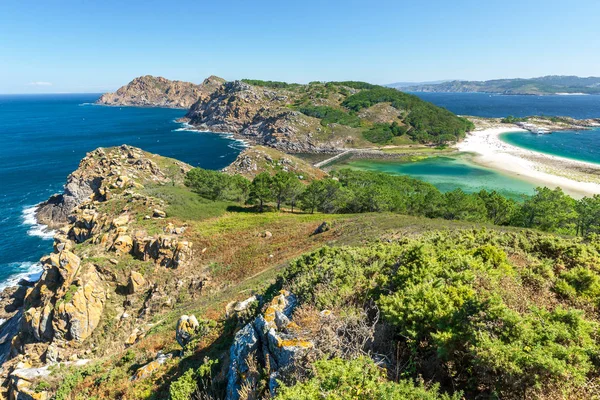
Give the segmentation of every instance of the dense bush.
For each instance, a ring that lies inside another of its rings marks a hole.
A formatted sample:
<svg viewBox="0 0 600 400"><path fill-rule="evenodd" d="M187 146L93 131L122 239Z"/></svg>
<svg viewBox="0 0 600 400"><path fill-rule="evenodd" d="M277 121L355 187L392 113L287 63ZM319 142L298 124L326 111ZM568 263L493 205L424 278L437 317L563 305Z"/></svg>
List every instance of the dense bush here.
<svg viewBox="0 0 600 400"><path fill-rule="evenodd" d="M403 111L406 115L404 122L410 128L409 135L420 142L441 142L435 138L442 136L446 140L452 138L456 140L464 137L466 132L473 129L474 125L466 119L457 116L445 109L436 106L413 95L401 92L395 89L380 87L363 90L346 98L342 105L353 111L357 111L384 102L389 102L393 107Z"/></svg>
<svg viewBox="0 0 600 400"><path fill-rule="evenodd" d="M420 376L440 382L444 387L464 390L471 397L479 396L514 399L541 392L562 396L577 393L584 397L587 389L598 385L600 338L597 318L600 275L597 270L582 267L598 259L598 249L594 244L536 234L498 233L483 230L427 234L418 239L405 239L395 243L370 245L366 247L324 248L295 260L280 278L285 288L295 293L303 304L313 305L319 309L361 308L371 299L377 303L387 323L395 329L395 340L388 344L391 354L403 349L397 362L402 376L407 378ZM511 262L513 255L519 260L528 259L527 264ZM586 304L588 311L573 308L578 304ZM555 259L548 259L551 254L560 255ZM308 388L321 383L312 381ZM536 284L531 276L538 276Z"/></svg>
<svg viewBox="0 0 600 400"><path fill-rule="evenodd" d="M289 387L281 387L275 399L286 400L318 400L323 399L356 400L386 400L390 399L405 400L457 400L461 398L460 393L453 396L438 393L438 387L427 389L421 385L415 385L411 380L402 380L398 382L391 382L386 380L383 371L374 364L372 360L364 358L348 361L337 358L335 359L317 361L314 366L314 376L305 382Z"/></svg>
<svg viewBox="0 0 600 400"><path fill-rule="evenodd" d="M359 127L361 124L361 120L355 115L342 110L327 106L302 106L297 109L304 114L313 117L321 119L321 124L325 126L332 123L337 123L343 125L354 127Z"/></svg>

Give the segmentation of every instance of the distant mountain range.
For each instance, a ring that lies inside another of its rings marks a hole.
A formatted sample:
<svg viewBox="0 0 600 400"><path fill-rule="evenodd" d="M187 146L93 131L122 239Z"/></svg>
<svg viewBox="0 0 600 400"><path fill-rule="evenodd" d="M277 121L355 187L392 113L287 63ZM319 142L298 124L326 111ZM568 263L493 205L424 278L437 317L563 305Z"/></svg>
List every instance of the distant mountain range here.
<svg viewBox="0 0 600 400"><path fill-rule="evenodd" d="M600 94L600 77L588 77L584 78L575 76L546 76L542 77L525 79L501 79L485 81L467 81L457 80L434 83L414 84L398 83L387 85L402 90L416 92L480 92L513 95L539 95L562 94L574 94L578 93L589 94Z"/></svg>

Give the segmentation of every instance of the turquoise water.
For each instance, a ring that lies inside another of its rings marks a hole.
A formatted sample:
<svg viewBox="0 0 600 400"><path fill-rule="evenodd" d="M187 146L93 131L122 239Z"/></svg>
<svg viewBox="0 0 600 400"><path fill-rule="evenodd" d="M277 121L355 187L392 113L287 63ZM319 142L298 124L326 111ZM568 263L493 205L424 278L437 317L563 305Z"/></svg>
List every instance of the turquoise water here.
<svg viewBox="0 0 600 400"><path fill-rule="evenodd" d="M500 136L501 140L513 145L531 150L568 158L600 164L600 129L595 129L584 131L564 131L543 135L537 135L526 132L516 132L503 134Z"/></svg>
<svg viewBox="0 0 600 400"><path fill-rule="evenodd" d="M437 187L440 191L445 192L459 188L466 192L471 193L485 189L489 191L493 190L515 199L521 198L523 194L528 195L533 193L535 186L527 182L498 173L492 170L474 165L465 160L446 157L432 157L420 161L404 163L374 160L361 160L351 161L347 164L352 168L389 173L399 175L407 175L430 183Z"/></svg>
<svg viewBox="0 0 600 400"><path fill-rule="evenodd" d="M52 235L33 222L32 206L46 199L54 193L60 192L68 174L77 168L79 161L88 152L98 147L126 144L136 146L148 151L179 159L204 168L219 169L231 163L240 152L243 144L220 135L181 130L181 125L173 121L185 114L184 110L150 108L108 107L91 105L99 96L94 94L74 95L54 95L0 96L0 287L19 278L39 270L38 258L51 251Z"/></svg>

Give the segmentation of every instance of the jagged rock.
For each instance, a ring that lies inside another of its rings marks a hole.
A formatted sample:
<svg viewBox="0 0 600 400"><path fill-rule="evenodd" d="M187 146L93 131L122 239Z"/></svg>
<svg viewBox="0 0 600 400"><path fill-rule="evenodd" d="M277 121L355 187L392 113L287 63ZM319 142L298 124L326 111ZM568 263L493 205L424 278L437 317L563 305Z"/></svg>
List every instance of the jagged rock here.
<svg viewBox="0 0 600 400"><path fill-rule="evenodd" d="M145 183L163 183L169 180L167 174L163 173L156 163L150 159L148 155L139 149L123 145L119 147L108 149L97 149L87 154L85 158L79 163L79 168L70 175L65 186L64 193L55 195L45 202L41 203L36 210L36 220L54 229L60 228L67 223L73 210L77 207L97 201L104 201L111 197L111 187L119 190L131 186L138 187ZM79 224L74 225L72 235L78 243L85 239L86 231L92 230L94 212L90 211L88 215L81 214ZM189 170L190 166L179 162L182 172Z"/></svg>
<svg viewBox="0 0 600 400"><path fill-rule="evenodd" d="M213 76L206 79L203 83L199 85L187 82L169 80L162 77L147 76L137 77L128 84L120 88L114 93L107 93L102 95L97 101L98 104L112 105L166 107L187 109L199 99L206 99L210 94L224 83L224 79Z"/></svg>
<svg viewBox="0 0 600 400"><path fill-rule="evenodd" d="M256 355L259 362L269 366L269 387L272 395L274 395L281 372L292 367L295 359L313 346L312 342L299 337L295 334L287 333L287 328L294 322L289 322L297 302L296 297L287 291L283 291L273 299L263 314L259 316L236 333L233 344L230 349L230 362L227 378L227 391L226 400L239 400L239 390L243 384L248 370L249 357Z"/></svg>
<svg viewBox="0 0 600 400"><path fill-rule="evenodd" d="M48 377L51 372L48 367L34 368L21 366L21 368L18 368L12 371L10 375L10 394L12 399L19 400L45 400L50 398L49 393L45 391L37 392L33 386L33 382Z"/></svg>
<svg viewBox="0 0 600 400"><path fill-rule="evenodd" d="M53 326L56 336L60 338L64 337L69 340L82 341L89 337L100 321L106 298L106 290L98 273L95 268L90 268L79 280L82 284L76 288L69 302L65 299L57 304L53 322Z"/></svg>
<svg viewBox="0 0 600 400"><path fill-rule="evenodd" d="M191 339L199 330L200 326L198 321L194 315L186 316L188 315L182 315L178 321L176 328L176 339L183 349L188 344Z"/></svg>
<svg viewBox="0 0 600 400"><path fill-rule="evenodd" d="M180 227L176 227L171 223L170 223L162 230L167 234L171 234L180 235L184 233L186 229L186 227L184 226Z"/></svg>
<svg viewBox="0 0 600 400"><path fill-rule="evenodd" d="M130 380L136 381L137 380L144 379L150 376L163 364L169 359L172 358L172 354L164 354L159 352L156 359L145 365L139 368L134 374Z"/></svg>
<svg viewBox="0 0 600 400"><path fill-rule="evenodd" d="M146 281L144 277L139 273L135 271L131 271L128 282L128 292L129 294L133 294L139 292L142 288L146 286Z"/></svg>
<svg viewBox="0 0 600 400"><path fill-rule="evenodd" d="M129 222L129 217L127 214L123 214L119 216L115 218L114 218L112 222L113 226L118 227L127 225Z"/></svg>

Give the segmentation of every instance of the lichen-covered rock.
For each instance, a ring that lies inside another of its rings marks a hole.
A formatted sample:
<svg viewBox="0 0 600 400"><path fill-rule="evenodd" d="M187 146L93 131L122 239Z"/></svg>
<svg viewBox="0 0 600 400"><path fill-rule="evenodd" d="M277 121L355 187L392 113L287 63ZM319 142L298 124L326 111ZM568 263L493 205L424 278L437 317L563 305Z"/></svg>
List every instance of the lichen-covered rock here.
<svg viewBox="0 0 600 400"><path fill-rule="evenodd" d="M37 391L33 383L49 376L51 372L48 367L34 368L23 365L19 365L10 375L10 395L13 400L45 400L50 398L48 391Z"/></svg>
<svg viewBox="0 0 600 400"><path fill-rule="evenodd" d="M197 319L194 315L182 315L179 319L176 326L176 339L183 349L198 331L200 327L199 323Z"/></svg>
<svg viewBox="0 0 600 400"><path fill-rule="evenodd" d="M142 290L146 285L146 281L144 277L139 273L135 271L131 271L128 282L128 286L127 286L129 294L133 294L138 292Z"/></svg>
<svg viewBox="0 0 600 400"><path fill-rule="evenodd" d="M159 353L156 358L156 359L141 367L135 372L131 379L134 381L144 379L150 376L163 364L169 359L172 358L172 354L167 354Z"/></svg>
<svg viewBox="0 0 600 400"><path fill-rule="evenodd" d="M95 268L90 268L79 280L80 285L75 288L71 298L64 297L56 306L53 323L55 334L58 338L65 338L69 340L82 341L89 337L100 321L106 299L106 290L99 274Z"/></svg>
<svg viewBox="0 0 600 400"><path fill-rule="evenodd" d="M293 366L294 361L308 349L313 348L313 343L289 332L287 328L295 323L291 322L292 313L297 303L296 297L287 291L283 291L274 298L263 313L236 333L233 344L230 350L230 362L227 378L227 400L239 400L239 391L245 381L249 363L249 358L255 355L264 366L269 368L269 386L272 396L277 386L276 382L281 372Z"/></svg>

